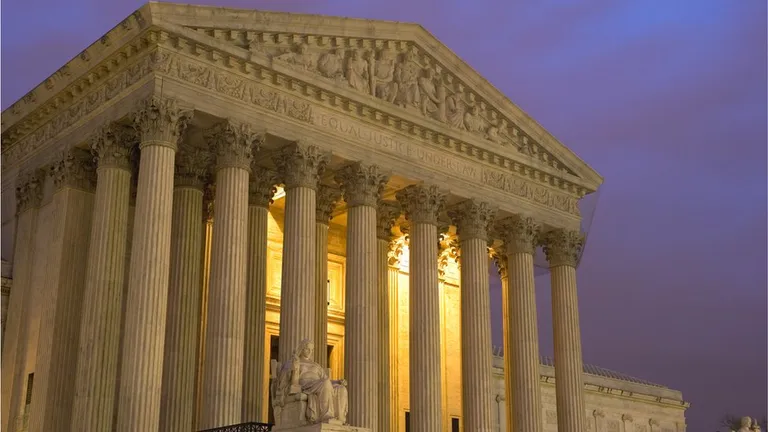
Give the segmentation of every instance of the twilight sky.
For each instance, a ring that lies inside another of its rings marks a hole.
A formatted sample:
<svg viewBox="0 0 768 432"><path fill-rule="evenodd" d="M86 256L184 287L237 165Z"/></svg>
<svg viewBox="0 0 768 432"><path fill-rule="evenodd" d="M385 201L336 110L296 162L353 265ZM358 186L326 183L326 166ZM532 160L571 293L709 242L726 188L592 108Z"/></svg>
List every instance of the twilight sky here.
<svg viewBox="0 0 768 432"><path fill-rule="evenodd" d="M605 177L579 276L581 325L584 361L679 389L692 405L688 413L690 431L715 431L718 419L725 413L762 417L766 412L767 352L766 299L766 121L766 2L762 0L729 0L561 1L529 2L432 0L342 1L279 1L209 0L201 4L415 22L420 23ZM66 0L6 0L2 6L2 106L3 110L141 5L141 1ZM541 351L545 356L553 353L548 275L537 278ZM497 279L492 287L494 344L501 345L500 290Z"/></svg>

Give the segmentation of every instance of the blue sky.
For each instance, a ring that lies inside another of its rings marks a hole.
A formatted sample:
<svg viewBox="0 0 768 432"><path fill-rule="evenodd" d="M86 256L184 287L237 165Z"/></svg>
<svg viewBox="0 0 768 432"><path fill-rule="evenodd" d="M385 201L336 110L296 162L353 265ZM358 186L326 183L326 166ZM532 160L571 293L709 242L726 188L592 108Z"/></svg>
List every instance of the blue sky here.
<svg viewBox="0 0 768 432"><path fill-rule="evenodd" d="M586 252L579 271L580 308L585 361L674 387L690 401L689 430L714 430L722 414L762 416L766 411L766 281L766 118L766 1L758 0L539 1L535 2L479 1L210 1L206 4L415 22L420 23L605 177ZM2 3L2 108L6 108L142 4L138 1L32 0ZM542 354L552 355L549 284L546 276L537 279ZM494 343L501 344L500 310L493 311ZM500 302L498 282L494 280L491 295Z"/></svg>

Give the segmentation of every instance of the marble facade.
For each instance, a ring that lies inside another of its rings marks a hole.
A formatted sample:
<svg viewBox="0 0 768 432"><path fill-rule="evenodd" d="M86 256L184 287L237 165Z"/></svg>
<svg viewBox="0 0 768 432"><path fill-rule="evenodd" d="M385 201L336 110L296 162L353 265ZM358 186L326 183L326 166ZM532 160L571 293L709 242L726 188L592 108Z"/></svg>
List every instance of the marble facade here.
<svg viewBox="0 0 768 432"><path fill-rule="evenodd" d="M304 338L321 340L317 364L331 368L331 379L348 379L349 425L370 430L405 430L405 412L414 431L452 431L455 417L464 430L493 430L501 425L498 395L504 394L504 417L510 431L550 430L552 411L558 431L604 430L588 411L594 402L581 354L575 270L583 247L578 200L599 188L603 178L418 25L340 18L170 4L147 3L2 114L2 256L12 264L12 287L3 307L2 427L8 430L47 430L63 424L74 430L195 430L269 418L269 359L285 362ZM553 391L539 365L532 254L542 247L552 277L555 349L554 411L549 409ZM489 267L493 256L504 288L505 390L500 394L490 339ZM650 419L648 432L684 423L682 398L672 412Z"/></svg>

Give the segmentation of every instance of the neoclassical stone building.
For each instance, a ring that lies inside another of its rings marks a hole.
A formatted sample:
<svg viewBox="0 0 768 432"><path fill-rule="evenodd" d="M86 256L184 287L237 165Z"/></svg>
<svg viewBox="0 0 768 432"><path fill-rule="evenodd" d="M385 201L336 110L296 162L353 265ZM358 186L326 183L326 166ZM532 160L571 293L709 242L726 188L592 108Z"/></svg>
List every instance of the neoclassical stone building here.
<svg viewBox="0 0 768 432"><path fill-rule="evenodd" d="M321 349L315 360L349 382L349 424L376 430L446 430L585 431L678 432L684 430L686 404L679 392L586 371L582 362L575 271L583 244L578 200L600 187L600 176L419 25L268 12L150 3L132 14L2 114L2 255L12 268L3 270L4 330L2 353L2 426L8 430L187 431L269 419L269 359L288 360L301 339L312 338ZM539 362L533 256L542 247L552 283L555 368ZM500 272L504 297L504 357L493 356L490 334L489 268L493 261Z"/></svg>

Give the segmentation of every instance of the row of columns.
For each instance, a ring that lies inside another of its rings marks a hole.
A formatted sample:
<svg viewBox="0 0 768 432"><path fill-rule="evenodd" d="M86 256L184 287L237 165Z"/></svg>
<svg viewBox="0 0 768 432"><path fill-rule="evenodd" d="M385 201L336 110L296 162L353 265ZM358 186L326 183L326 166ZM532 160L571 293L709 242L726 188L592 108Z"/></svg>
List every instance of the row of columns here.
<svg viewBox="0 0 768 432"><path fill-rule="evenodd" d="M349 384L349 424L382 431L392 429L391 404L388 255L393 224L401 210L393 204L379 201L389 176L376 166L356 162L337 171L338 188L319 184L330 155L313 146L297 143L282 148L273 158L278 172L273 173L252 164L262 136L247 125L225 120L203 133L207 146L198 148L179 141L191 114L168 99L147 98L133 115L134 127L110 124L95 133L91 151L98 157L92 211L62 220L62 232L69 232L67 222L92 216L81 235L61 243L67 247L86 237L83 273L62 273L50 325L54 332L40 340L53 340L43 378L46 398L31 430L47 430L47 424L71 424L71 430L192 430L196 392L202 392L202 429L260 419L262 399L268 208L278 182L286 189L280 324L280 361L288 359L299 341L310 336L324 348L327 328L327 228L335 203L343 197L347 207L345 370ZM466 200L448 210L460 237L461 288L462 381L465 430L492 430L490 307L487 244L490 229L499 229L506 248L497 258L503 270L505 347L510 423L515 431L542 430L538 384L538 336L536 331L533 249L542 242L552 270L559 431L581 431L585 424L581 394L581 352L574 270L582 238L577 232L554 231L541 235L532 218L513 217L494 226L495 208L477 200ZM433 185L413 185L397 192L396 197L409 223L411 424L416 430L442 430L437 223L443 212L446 192ZM197 349L200 337L204 185L214 164L216 223L213 233L206 319L202 388L196 390ZM24 287L31 271L29 237L33 237L41 192L39 176L24 182L26 201L20 202L15 285ZM3 405L22 397L11 371L17 369L25 354L19 348L25 328L10 328L23 320L10 316L3 363ZM129 266L127 263L131 172L140 155ZM62 322L82 303L82 322L70 325ZM85 188L83 176L66 174L75 181L61 183ZM6 367L6 354L16 361L17 368ZM58 168L61 173L74 166L72 160ZM67 256L56 268L67 269ZM324 349L317 362L325 363Z"/></svg>

